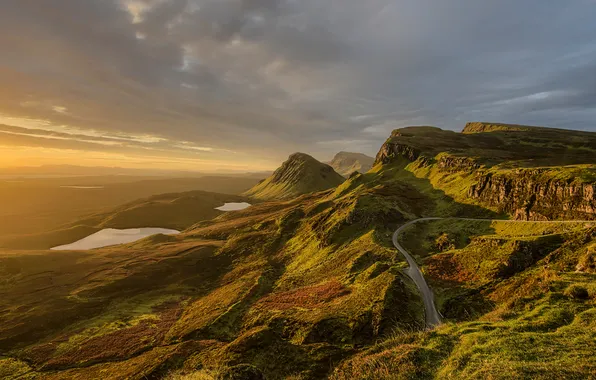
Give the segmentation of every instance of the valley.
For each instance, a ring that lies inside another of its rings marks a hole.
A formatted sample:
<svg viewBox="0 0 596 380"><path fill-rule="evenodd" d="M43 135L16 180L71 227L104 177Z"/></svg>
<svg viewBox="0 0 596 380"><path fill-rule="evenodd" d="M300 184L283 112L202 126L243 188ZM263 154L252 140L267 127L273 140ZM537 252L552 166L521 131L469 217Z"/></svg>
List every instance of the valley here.
<svg viewBox="0 0 596 380"><path fill-rule="evenodd" d="M126 201L121 205L72 217L59 228L4 241L0 250L0 377L15 379L364 379L589 378L596 375L596 186L596 133L490 123L470 123L459 133L426 126L396 129L381 147L370 170L340 175L332 167L302 153L293 154L271 176L234 191L188 189ZM83 251L49 251L56 245L67 244L105 228L137 228L142 227L171 228L181 233L151 235L135 242ZM217 209L224 205L235 205L226 212Z"/></svg>

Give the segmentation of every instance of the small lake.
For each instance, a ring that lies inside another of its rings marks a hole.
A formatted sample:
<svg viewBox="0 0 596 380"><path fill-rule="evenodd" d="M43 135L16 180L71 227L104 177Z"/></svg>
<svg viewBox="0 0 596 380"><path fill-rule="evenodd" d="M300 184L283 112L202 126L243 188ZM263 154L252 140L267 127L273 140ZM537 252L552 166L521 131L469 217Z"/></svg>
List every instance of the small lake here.
<svg viewBox="0 0 596 380"><path fill-rule="evenodd" d="M152 235L158 234L173 235L181 233L174 229L152 228L117 229L108 228L97 232L73 243L59 246L51 248L51 250L86 250L114 245L129 243L139 240Z"/></svg>
<svg viewBox="0 0 596 380"><path fill-rule="evenodd" d="M222 206L215 208L216 209L222 211L236 211L245 209L251 206L251 204L244 202L239 203L231 202L230 203L226 203Z"/></svg>

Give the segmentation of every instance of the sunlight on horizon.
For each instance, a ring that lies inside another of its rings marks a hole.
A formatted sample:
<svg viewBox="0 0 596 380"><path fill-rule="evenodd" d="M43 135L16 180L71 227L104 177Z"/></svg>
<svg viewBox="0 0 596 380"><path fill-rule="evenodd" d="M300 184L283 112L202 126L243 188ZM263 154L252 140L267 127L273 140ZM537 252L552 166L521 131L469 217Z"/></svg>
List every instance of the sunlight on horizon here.
<svg viewBox="0 0 596 380"><path fill-rule="evenodd" d="M265 171L270 170L272 166L256 163L238 163L219 161L202 161L198 159L189 159L174 157L132 156L121 154L114 154L99 152L94 152L66 149L57 149L37 147L9 147L0 145L0 168L13 168L26 166L67 165L72 165L88 167L116 167L136 169L149 169L191 171L216 171L220 170L237 172L246 171Z"/></svg>
<svg viewBox="0 0 596 380"><path fill-rule="evenodd" d="M0 135L7 139L11 137L32 140L22 144L0 139L0 168L11 168L27 166L70 165L93 167L102 166L138 169L147 169L193 171L264 171L273 169L276 163L258 159L248 160L243 157L231 159L235 152L229 150L197 145L188 141L175 141L148 134L103 133L92 129L84 129L63 125L53 125L50 121L32 118L16 117L0 114ZM68 146L56 148L44 146L51 141L56 141ZM119 149L118 152L101 151L105 148ZM76 148L76 144L85 144L85 148ZM66 108L57 106L60 112L65 112Z"/></svg>

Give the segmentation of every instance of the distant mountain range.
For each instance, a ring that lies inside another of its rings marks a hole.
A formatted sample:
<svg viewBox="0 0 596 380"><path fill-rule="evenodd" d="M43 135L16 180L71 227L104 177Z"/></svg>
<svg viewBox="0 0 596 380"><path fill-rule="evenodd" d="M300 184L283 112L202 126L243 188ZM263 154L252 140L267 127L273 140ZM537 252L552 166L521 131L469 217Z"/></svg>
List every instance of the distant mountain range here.
<svg viewBox="0 0 596 380"><path fill-rule="evenodd" d="M372 168L375 160L374 158L361 153L346 152L342 151L335 155L333 159L328 164L338 173L346 177L355 172L365 173Z"/></svg>

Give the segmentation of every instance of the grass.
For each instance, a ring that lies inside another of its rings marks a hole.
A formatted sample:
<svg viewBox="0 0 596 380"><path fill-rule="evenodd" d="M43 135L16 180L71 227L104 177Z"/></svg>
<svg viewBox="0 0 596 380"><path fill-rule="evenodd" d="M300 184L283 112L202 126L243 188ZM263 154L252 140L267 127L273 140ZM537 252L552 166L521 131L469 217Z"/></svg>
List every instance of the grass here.
<svg viewBox="0 0 596 380"><path fill-rule="evenodd" d="M16 379L31 379L35 378L35 374L33 372L31 367L25 362L17 359L11 358L0 358L0 378L9 380Z"/></svg>
<svg viewBox="0 0 596 380"><path fill-rule="evenodd" d="M546 128L519 126L512 128L492 128L489 132L473 133L468 129L463 134L432 127L411 127L399 129L394 131L388 143L411 147L420 154L429 158L433 158L441 153L448 153L455 156L473 158L479 163L488 167L505 162L511 163L516 162L522 167L529 165L533 167L540 166L561 166L577 164L592 164L596 150L596 137L594 133Z"/></svg>
<svg viewBox="0 0 596 380"><path fill-rule="evenodd" d="M551 379L566 378L575 379L590 378L596 375L593 355L596 349L596 293L594 289L596 278L591 272L575 272L576 263L591 245L594 238L594 228L556 225L550 227L562 235L563 243L549 248L548 253L535 264L510 277L481 284L475 279L461 279L458 285L469 289L478 288L482 296L492 300L492 305L470 321L449 321L433 331L419 332L402 332L346 360L336 368L331 378L335 380L352 378L373 379L423 379L427 378L464 379L488 378L497 379L529 378L536 379ZM503 240L534 237L538 239L553 235L542 235L548 227L529 223L527 230L520 226L519 232L510 227L502 228L498 224L509 225L500 221L491 232ZM429 238L450 226L441 221L428 223L440 225L424 229ZM467 246L451 252L435 254L430 260L437 256L466 254ZM475 234L482 240L487 230L487 225L479 225ZM500 254L493 249L483 249L484 260ZM447 286L433 277L436 273L430 272L431 280L436 287ZM450 297L458 293L458 287L452 287L449 292ZM468 232L473 232L474 225L467 225ZM442 314L450 314L444 309Z"/></svg>
<svg viewBox="0 0 596 380"><path fill-rule="evenodd" d="M491 159L475 170L505 170L498 161L511 158L507 149L494 153L494 140L512 142L511 131L502 130L465 137L431 128L415 131L402 129L394 138L415 140L421 153L440 136L438 147L448 151L413 162L399 157L364 174L353 175L338 187L289 199L258 203L247 209L196 222L177 237L155 237L131 244L84 252L4 251L0 255L0 349L5 355L0 361L0 374L7 376L36 376L44 378L209 378L252 373L270 379L310 379L545 378L588 378L593 375L594 329L596 282L594 228L584 224L481 222L448 220L414 225L402 235L405 247L412 250L433 289L446 323L435 330L423 330L423 306L415 286L403 272L406 264L391 244L391 235L396 227L412 219L427 216L503 217L477 200L470 202L462 197L476 182L473 176L453 167L473 167L482 156L474 142L491 151ZM174 196L155 197L151 207L180 202ZM578 149L580 141L571 136L562 142ZM542 143L525 137L525 145ZM461 151L462 140L470 145Z"/></svg>
<svg viewBox="0 0 596 380"><path fill-rule="evenodd" d="M296 377L319 378L329 372L329 365L343 358L359 345L367 345L388 333L395 326L418 328L423 318L421 303L412 284L400 273L400 260L391 248L390 237L391 225L404 220L402 212L414 216L417 209L390 192L386 185L373 183L338 196L330 191L287 201L262 203L242 211L221 215L210 221L199 222L175 238L148 240L127 245L82 252L6 251L0 258L3 281L0 287L2 318L0 347L10 353L11 358L28 360L36 374L77 378L92 377L101 371L104 378L119 378L118 370L125 376L136 371L143 374L181 369L189 373L198 368L215 368L250 363L258 367L269 378ZM205 348L199 356L184 350L155 366L148 362L156 350L176 350L179 345L198 345ZM409 191L416 198L416 191L404 186L395 189Z"/></svg>

